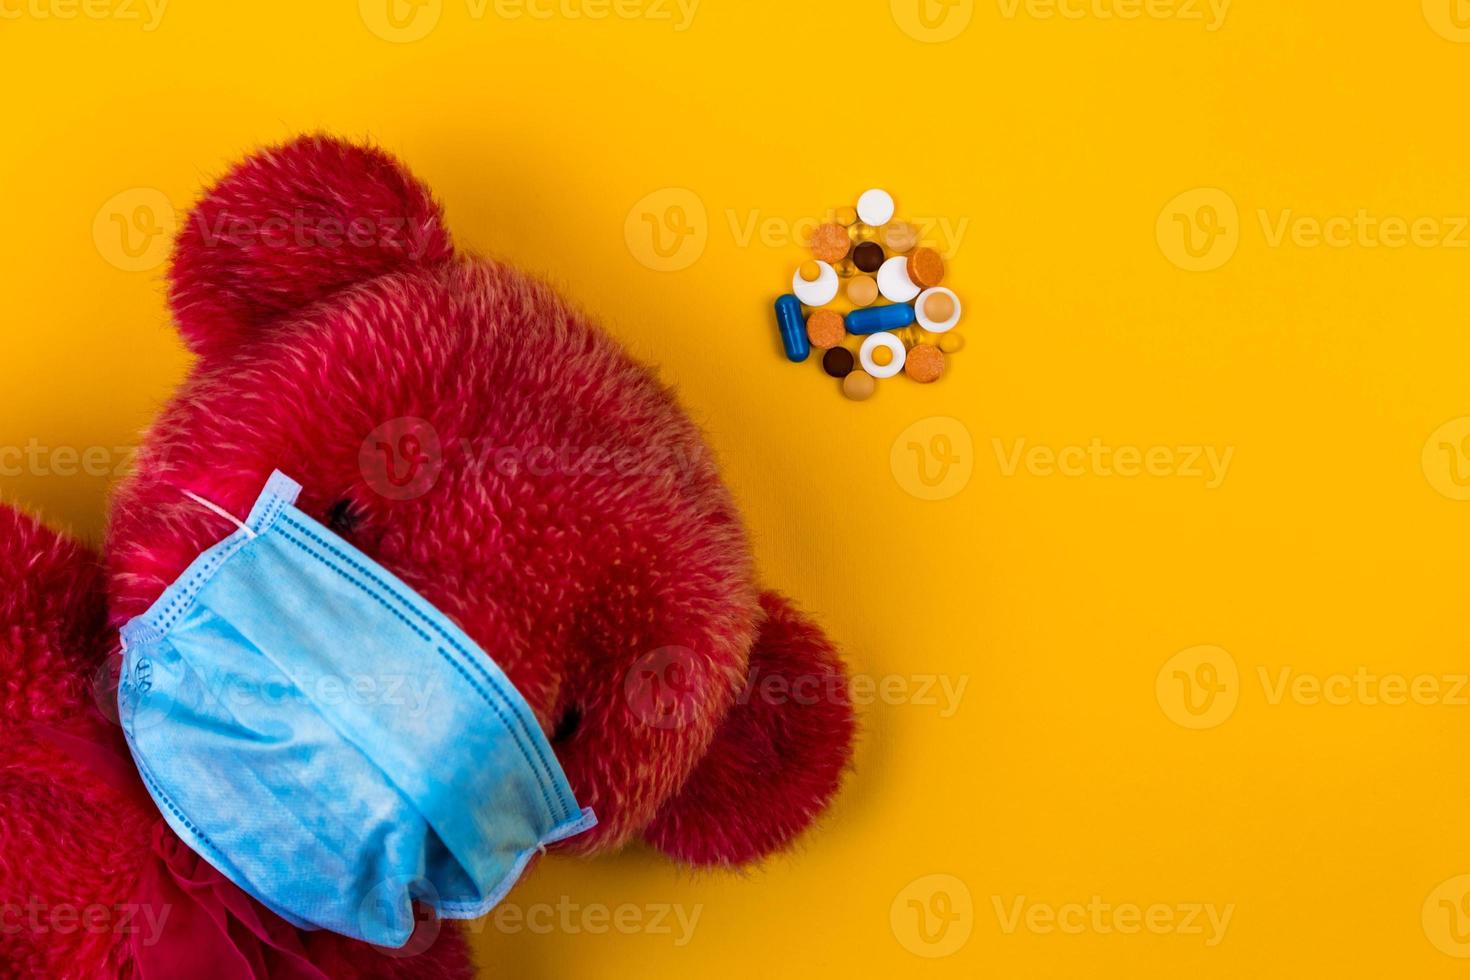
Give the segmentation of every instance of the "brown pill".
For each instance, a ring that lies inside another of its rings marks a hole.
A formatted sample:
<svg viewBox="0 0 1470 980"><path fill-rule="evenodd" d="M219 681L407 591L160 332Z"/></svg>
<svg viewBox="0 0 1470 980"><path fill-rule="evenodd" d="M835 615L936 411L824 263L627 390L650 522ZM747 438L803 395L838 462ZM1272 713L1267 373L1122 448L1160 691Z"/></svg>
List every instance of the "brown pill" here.
<svg viewBox="0 0 1470 980"><path fill-rule="evenodd" d="M854 365L854 358L850 350L842 347L833 347L825 353L822 359L822 368L829 376L840 379L844 378L852 372Z"/></svg>
<svg viewBox="0 0 1470 980"><path fill-rule="evenodd" d="M842 383L843 392L846 397L852 400L861 401L871 397L876 388L875 378L860 370L855 370L845 376Z"/></svg>
<svg viewBox="0 0 1470 980"><path fill-rule="evenodd" d="M946 292L936 292L929 295L924 301L924 313L928 320L940 326L946 324L954 314L955 308L955 299Z"/></svg>
<svg viewBox="0 0 1470 980"><path fill-rule="evenodd" d="M812 345L819 348L832 348L841 343L846 333L843 316L835 311L822 309L814 311L808 318L806 326L808 337Z"/></svg>
<svg viewBox="0 0 1470 980"><path fill-rule="evenodd" d="M903 221L893 221L881 229L880 236L883 242L892 253L905 253L917 246L919 238L918 230L913 224Z"/></svg>
<svg viewBox="0 0 1470 980"><path fill-rule="evenodd" d="M928 344L918 344L909 351L904 366L904 371L912 379L921 383L930 383L939 379L943 373L945 364L945 355L935 346Z"/></svg>
<svg viewBox="0 0 1470 980"><path fill-rule="evenodd" d="M918 247L910 255L907 262L908 274L913 283L923 288L937 286L943 279L945 270L943 258L934 249L926 247Z"/></svg>
<svg viewBox="0 0 1470 980"><path fill-rule="evenodd" d="M864 307L871 305L878 297L878 287L875 279L868 275L858 275L851 279L847 286L847 297L855 306Z"/></svg>
<svg viewBox="0 0 1470 980"><path fill-rule="evenodd" d="M853 260L858 270L867 273L876 272L881 266L886 258L882 246L875 242L867 241L858 244L853 250Z"/></svg>
<svg viewBox="0 0 1470 980"><path fill-rule="evenodd" d="M836 222L819 225L812 234L810 244L813 255L819 260L834 264L846 257L851 246L851 241L847 229Z"/></svg>

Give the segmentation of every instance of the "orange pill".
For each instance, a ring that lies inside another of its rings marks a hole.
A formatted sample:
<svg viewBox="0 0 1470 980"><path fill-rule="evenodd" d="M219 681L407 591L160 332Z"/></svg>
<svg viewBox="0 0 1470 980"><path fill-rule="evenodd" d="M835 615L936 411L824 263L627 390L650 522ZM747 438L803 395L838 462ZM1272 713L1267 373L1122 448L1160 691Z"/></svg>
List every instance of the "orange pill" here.
<svg viewBox="0 0 1470 980"><path fill-rule="evenodd" d="M880 236L883 243L892 253L905 253L917 246L919 239L918 229L911 223L903 221L895 221L883 226L880 232Z"/></svg>
<svg viewBox="0 0 1470 980"><path fill-rule="evenodd" d="M865 307L870 305L878 298L878 287L874 277L867 275L856 275L849 282L847 286L847 295L849 300L858 307Z"/></svg>
<svg viewBox="0 0 1470 980"><path fill-rule="evenodd" d="M809 316L806 326L808 337L812 345L818 348L827 349L839 345L846 334L843 316L834 310L816 310Z"/></svg>
<svg viewBox="0 0 1470 980"><path fill-rule="evenodd" d="M943 280L945 269L943 258L934 249L926 247L918 247L910 254L907 263L907 269L909 277L915 285L925 288L936 286Z"/></svg>
<svg viewBox="0 0 1470 980"><path fill-rule="evenodd" d="M812 233L810 243L812 253L819 260L834 264L846 257L852 245L847 229L839 223L828 223L818 226Z"/></svg>
<svg viewBox="0 0 1470 980"><path fill-rule="evenodd" d="M924 302L924 313L929 320L938 325L943 326L955 312L955 303L953 297L944 292L937 292L929 295Z"/></svg>
<svg viewBox="0 0 1470 980"><path fill-rule="evenodd" d="M835 212L834 217L837 223L845 227L850 227L858 221L858 215L855 207L849 206L845 206L838 208Z"/></svg>
<svg viewBox="0 0 1470 980"><path fill-rule="evenodd" d="M861 370L855 370L845 376L842 382L842 387L844 395L851 400L862 401L872 396L876 388L876 381L872 376Z"/></svg>
<svg viewBox="0 0 1470 980"><path fill-rule="evenodd" d="M921 383L930 383L939 379L943 374L945 363L945 355L935 346L921 343L910 350L905 361L904 370L909 377Z"/></svg>

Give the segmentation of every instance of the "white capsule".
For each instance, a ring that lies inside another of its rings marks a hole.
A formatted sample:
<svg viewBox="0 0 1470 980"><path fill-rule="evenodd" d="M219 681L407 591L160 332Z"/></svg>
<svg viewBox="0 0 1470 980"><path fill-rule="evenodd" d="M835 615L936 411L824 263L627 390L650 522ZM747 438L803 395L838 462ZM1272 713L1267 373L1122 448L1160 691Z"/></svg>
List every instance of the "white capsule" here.
<svg viewBox="0 0 1470 980"><path fill-rule="evenodd" d="M921 290L909 277L907 270L907 256L896 256L886 260L880 267L876 275L877 282L881 295L895 303L907 303L913 301Z"/></svg>
<svg viewBox="0 0 1470 980"><path fill-rule="evenodd" d="M891 195L880 189L875 188L865 191L860 197L857 204L858 216L863 223L875 227L883 225L892 219L895 209L894 201Z"/></svg>
<svg viewBox="0 0 1470 980"><path fill-rule="evenodd" d="M925 290L919 294L915 302L915 317L921 327L934 333L944 333L950 330L958 323L961 313L961 304L956 295L946 287L936 286ZM950 314L945 320L936 320L929 315L927 308L930 298L936 295L946 296L954 304Z"/></svg>
<svg viewBox="0 0 1470 980"><path fill-rule="evenodd" d="M816 261L821 273L816 280L807 281L802 278L800 269L793 275L792 291L803 304L809 307L818 307L826 305L836 297L839 287L839 278L833 266L826 262Z"/></svg>
<svg viewBox="0 0 1470 980"><path fill-rule="evenodd" d="M864 371L879 380L893 377L903 370L907 354L907 350L901 340L891 332L880 332L871 335L864 341L860 349L859 358ZM878 365L874 359L873 354L880 346L887 349L893 354L890 362L885 365Z"/></svg>

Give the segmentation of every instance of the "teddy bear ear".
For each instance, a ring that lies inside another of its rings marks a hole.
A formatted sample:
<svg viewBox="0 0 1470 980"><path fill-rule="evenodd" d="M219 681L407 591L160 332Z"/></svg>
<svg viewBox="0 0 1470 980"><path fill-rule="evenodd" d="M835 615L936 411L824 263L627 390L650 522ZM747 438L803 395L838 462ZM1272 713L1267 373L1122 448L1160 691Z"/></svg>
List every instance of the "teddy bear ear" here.
<svg viewBox="0 0 1470 980"><path fill-rule="evenodd" d="M324 135L310 135L258 153L238 164L197 202L177 235L170 273L170 302L184 340L197 353L224 352L246 341L278 320L350 286L390 273L438 265L453 257L453 245L444 226L442 212L427 188L386 152Z"/></svg>

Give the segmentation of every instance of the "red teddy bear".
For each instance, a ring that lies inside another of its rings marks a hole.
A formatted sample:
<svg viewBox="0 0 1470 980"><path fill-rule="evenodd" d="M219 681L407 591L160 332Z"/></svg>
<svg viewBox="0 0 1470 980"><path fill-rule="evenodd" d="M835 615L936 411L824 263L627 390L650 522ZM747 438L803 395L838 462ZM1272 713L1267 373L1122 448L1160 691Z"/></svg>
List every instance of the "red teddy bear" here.
<svg viewBox="0 0 1470 980"><path fill-rule="evenodd" d="M315 135L252 156L205 194L181 229L170 272L170 301L179 330L198 362L151 429L111 512L103 559L0 507L0 738L0 974L82 978L187 973L188 949L169 959L184 916L192 936L211 929L236 938L240 962L210 962L214 976L291 976L370 977L469 977L473 971L460 933L444 927L407 957L326 932L297 931L243 900L170 834L129 768L115 728L96 708L110 703L105 671L120 626L146 609L196 556L232 529L187 493L243 515L274 469L303 484L300 507L380 563L448 616L496 661L534 711L579 801L597 812L597 828L557 846L579 854L609 851L639 837L683 863L736 866L782 849L832 800L850 756L855 724L840 659L816 625L755 581L748 537L699 433L656 377L545 285L493 261L456 254L431 193L381 151Z"/></svg>

